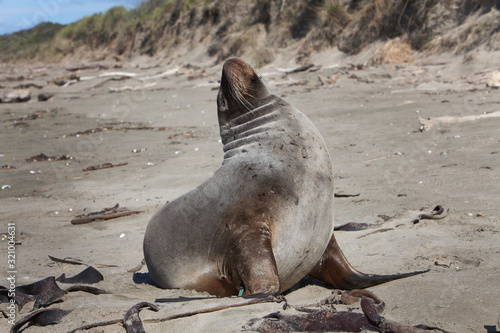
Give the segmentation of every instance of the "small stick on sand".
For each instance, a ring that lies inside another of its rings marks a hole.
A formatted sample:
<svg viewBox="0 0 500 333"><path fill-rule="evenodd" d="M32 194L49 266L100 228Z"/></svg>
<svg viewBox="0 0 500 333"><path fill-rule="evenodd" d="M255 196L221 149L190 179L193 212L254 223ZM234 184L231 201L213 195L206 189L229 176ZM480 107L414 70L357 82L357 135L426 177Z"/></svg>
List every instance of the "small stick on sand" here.
<svg viewBox="0 0 500 333"><path fill-rule="evenodd" d="M71 223L75 225L88 223L97 220L107 220L122 217L131 215L135 214L139 214L143 212L144 211L125 211L127 212L113 213L108 213L77 218L71 220Z"/></svg>
<svg viewBox="0 0 500 333"><path fill-rule="evenodd" d="M163 318L147 319L143 320L143 322L158 323L180 318L188 317L200 314L214 312L231 308L240 307L261 303L268 302L280 302L284 299L271 296L266 297L253 299L247 302L237 304L229 305L223 305L210 308L193 311L188 312L179 314L171 315ZM68 332L69 333L73 333L80 330L87 330L92 328L111 325L119 323L123 325L124 319L116 319L87 325L77 328Z"/></svg>
<svg viewBox="0 0 500 333"><path fill-rule="evenodd" d="M104 169L110 168L127 165L128 163L124 162L126 163L111 164L113 163L105 163L101 165L95 165L87 167L83 169L84 172L88 171L92 171Z"/></svg>
<svg viewBox="0 0 500 333"><path fill-rule="evenodd" d="M447 116L432 118L425 119L420 117L419 121L421 125L419 129L421 132L431 129L435 125L439 123L452 124L456 123L465 122L488 118L500 117L500 110L495 112L487 113L479 115L473 115L461 117Z"/></svg>

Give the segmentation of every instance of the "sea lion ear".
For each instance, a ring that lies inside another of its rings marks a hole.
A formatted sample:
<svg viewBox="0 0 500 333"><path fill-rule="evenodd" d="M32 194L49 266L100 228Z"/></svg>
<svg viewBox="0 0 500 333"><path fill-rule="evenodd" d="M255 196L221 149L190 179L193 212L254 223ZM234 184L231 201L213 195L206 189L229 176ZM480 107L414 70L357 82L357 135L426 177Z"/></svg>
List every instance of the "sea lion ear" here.
<svg viewBox="0 0 500 333"><path fill-rule="evenodd" d="M223 94L221 90L219 90L217 97L217 103L218 111L220 112L224 112L228 110L227 100L226 99Z"/></svg>

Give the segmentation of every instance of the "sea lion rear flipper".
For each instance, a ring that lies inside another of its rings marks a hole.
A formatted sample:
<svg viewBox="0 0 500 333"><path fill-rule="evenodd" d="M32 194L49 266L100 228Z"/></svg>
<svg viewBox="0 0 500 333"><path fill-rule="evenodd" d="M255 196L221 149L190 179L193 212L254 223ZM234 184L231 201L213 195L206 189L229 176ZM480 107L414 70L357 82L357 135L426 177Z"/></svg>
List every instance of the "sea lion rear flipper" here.
<svg viewBox="0 0 500 333"><path fill-rule="evenodd" d="M364 288L394 280L411 276L427 272L430 269L419 271L390 275L384 275L366 274L359 271L350 265L341 250L333 234L331 239L321 259L309 274L310 276L318 279L330 284L335 288L348 290Z"/></svg>

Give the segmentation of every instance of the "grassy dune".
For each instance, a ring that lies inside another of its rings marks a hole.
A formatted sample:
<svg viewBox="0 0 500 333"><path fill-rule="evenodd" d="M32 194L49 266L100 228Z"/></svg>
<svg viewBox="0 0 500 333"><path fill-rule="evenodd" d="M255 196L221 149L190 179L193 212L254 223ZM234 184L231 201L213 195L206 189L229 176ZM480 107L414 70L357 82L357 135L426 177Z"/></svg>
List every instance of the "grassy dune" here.
<svg viewBox="0 0 500 333"><path fill-rule="evenodd" d="M115 7L104 13L92 15L65 26L48 23L43 23L32 29L0 37L0 62L29 60L56 61L68 55L92 53L99 50L102 57L118 55L127 58L139 55L154 56L161 52L166 54L182 46L189 48L202 44L206 46L207 55L221 60L230 55L250 55L255 63L262 65L273 60L273 50L295 45L296 61L305 61L311 53L327 47L337 46L340 50L348 54L356 54L373 41L392 39L398 37L414 50L447 51L463 54L480 45L492 49L500 49L500 2L493 0L446 0L442 1L428 0L304 0L281 2L266 0L251 1L205 0L149 0L141 3L136 9L128 10L123 7Z"/></svg>

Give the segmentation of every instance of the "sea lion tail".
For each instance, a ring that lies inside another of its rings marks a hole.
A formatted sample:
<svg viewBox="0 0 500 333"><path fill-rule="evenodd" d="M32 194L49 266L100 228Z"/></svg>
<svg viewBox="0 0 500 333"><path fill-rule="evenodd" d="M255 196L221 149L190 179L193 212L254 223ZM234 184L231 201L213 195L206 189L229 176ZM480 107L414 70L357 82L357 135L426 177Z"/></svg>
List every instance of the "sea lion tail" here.
<svg viewBox="0 0 500 333"><path fill-rule="evenodd" d="M321 259L309 275L313 277L328 283L335 288L348 290L365 288L394 280L428 272L430 269L405 273L386 275L366 274L359 271L352 267L342 252L335 239L333 234L326 250Z"/></svg>

